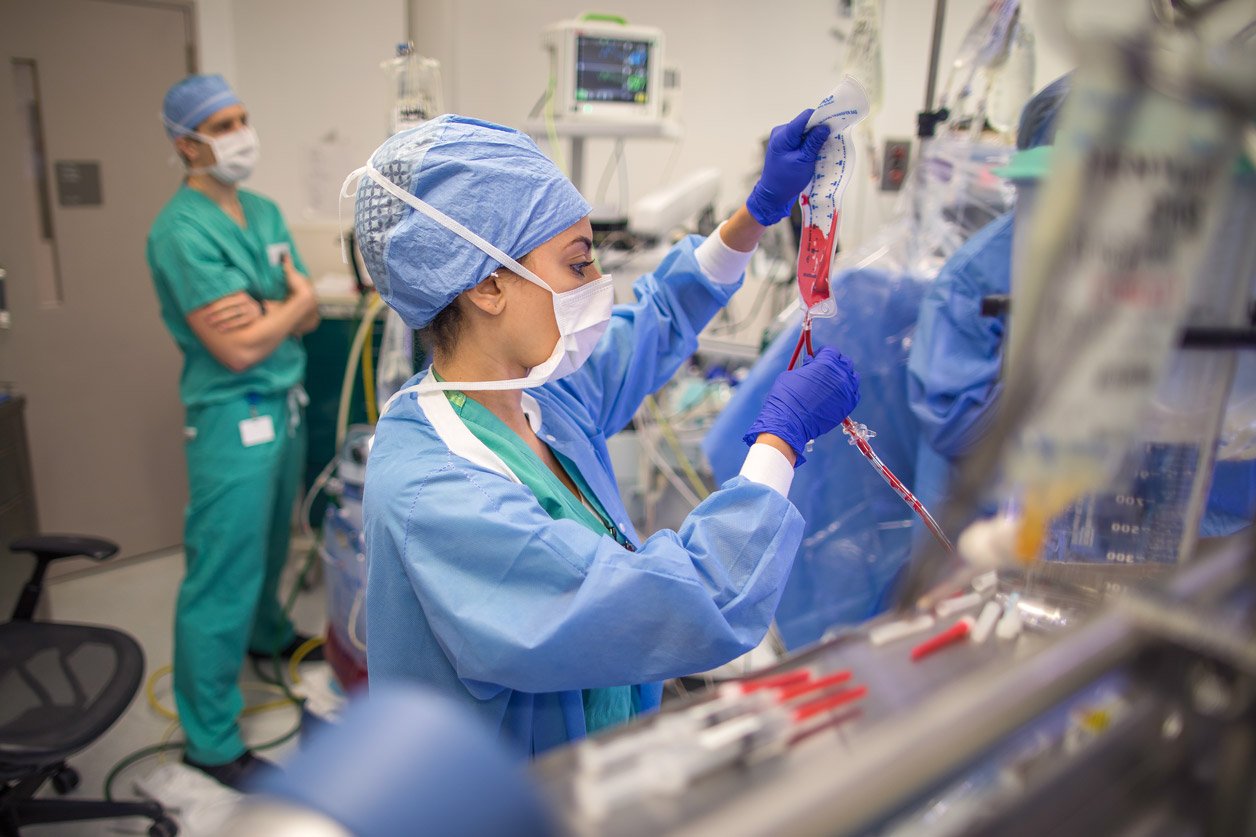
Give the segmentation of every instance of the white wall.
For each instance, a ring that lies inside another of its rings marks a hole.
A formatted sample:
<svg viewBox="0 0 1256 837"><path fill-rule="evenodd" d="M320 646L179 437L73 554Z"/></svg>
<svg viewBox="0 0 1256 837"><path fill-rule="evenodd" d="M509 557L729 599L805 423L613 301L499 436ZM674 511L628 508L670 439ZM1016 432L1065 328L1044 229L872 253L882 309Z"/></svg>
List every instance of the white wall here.
<svg viewBox="0 0 1256 837"><path fill-rule="evenodd" d="M235 48L234 0L197 0L196 11L198 66L200 72L221 74L232 85L237 83Z"/></svg>
<svg viewBox="0 0 1256 837"><path fill-rule="evenodd" d="M279 0L197 0L200 71L222 73L245 99L262 141L263 159L249 186L276 199L294 227L329 225L336 219L334 194L341 176L362 163L386 134L390 92L379 65L407 35L407 17L420 53L442 60L448 109L521 127L545 84L549 63L538 42L542 27L590 8L586 0ZM694 169L712 164L724 171L720 204L728 210L742 201L761 158L759 144L770 128L817 101L837 81L845 47L830 31L839 24L837 0L787 0L773 4L755 0L633 0L603 10L624 13L631 21L656 25L665 31L667 64L681 69L685 137L678 145L662 140L635 140L628 143L629 197L636 197ZM884 101L876 123L877 137L911 137L924 95L933 6L929 0L883 0ZM966 28L988 0L949 0L940 82ZM1039 37L1037 87L1069 68L1065 58ZM594 191L611 147L610 141L589 141L585 190Z"/></svg>
<svg viewBox="0 0 1256 837"><path fill-rule="evenodd" d="M728 210L745 198L749 176L762 160L759 143L772 127L818 101L837 82L845 48L829 31L838 23L838 0L785 0L771 4L756 0L634 0L596 7L601 11L624 14L631 22L659 26L665 33L666 64L681 68L685 137L678 151L665 141L636 139L628 144L630 197L640 195L685 172L711 164L724 172L721 203ZM412 30L419 52L443 62L447 109L520 127L546 84L548 60L539 44L540 30L549 23L574 16L590 8L587 0L531 0L527 3L498 0L410 0ZM877 124L879 137L912 137L916 113L923 105L934 4L928 0L883 0L884 102ZM987 0L952 0L948 4L940 85L965 31ZM1037 87L1068 69L1065 57L1039 42ZM611 142L589 142L585 191L595 190Z"/></svg>
<svg viewBox="0 0 1256 837"><path fill-rule="evenodd" d="M293 226L329 225L335 221L334 193L341 176L361 163L385 136L390 102L386 79L379 67L400 40L413 36L421 53L442 61L448 109L521 127L544 87L549 65L538 41L543 26L592 8L582 0L197 0L199 53L201 72L221 72L237 89L249 107L262 140L263 160L249 186L277 199ZM770 128L817 101L836 82L846 48L830 31L840 25L837 0L624 0L597 8L664 29L668 64L682 70L684 138L678 145L662 140L633 140L628 145L630 197L637 197L696 168L713 164L724 172L720 204L727 210L742 201L761 158L759 144ZM931 0L882 0L884 97L875 126L878 139L913 136L916 113L923 105L934 4ZM1037 36L1036 88L1071 68L1069 59L1037 26L1047 0L1025 0ZM989 0L949 0L944 34L940 86L966 29ZM610 141L589 141L585 189L594 191L611 147ZM1108 17L1123 8L1143 12L1146 0L1112 0L1081 11Z"/></svg>
<svg viewBox="0 0 1256 837"><path fill-rule="evenodd" d="M220 72L230 81L247 106L261 139L262 159L247 186L276 200L291 224L335 221L335 193L344 175L361 164L387 135L389 96L386 78L379 65L394 54L396 44L406 38L406 0L198 0L198 30L201 73Z"/></svg>

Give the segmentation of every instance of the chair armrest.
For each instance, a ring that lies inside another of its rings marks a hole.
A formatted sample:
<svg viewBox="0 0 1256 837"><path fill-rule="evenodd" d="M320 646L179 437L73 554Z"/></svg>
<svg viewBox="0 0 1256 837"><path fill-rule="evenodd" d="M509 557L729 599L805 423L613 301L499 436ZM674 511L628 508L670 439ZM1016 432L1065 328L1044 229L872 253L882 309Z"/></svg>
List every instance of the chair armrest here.
<svg viewBox="0 0 1256 837"><path fill-rule="evenodd" d="M48 565L55 559L82 556L98 561L106 560L117 553L119 547L112 542L87 536L62 534L58 535L38 535L18 539L10 544L10 550L17 552L28 552L34 555L36 562L31 576L25 585L13 612L12 621L24 622L32 619L42 588L43 581Z"/></svg>
<svg viewBox="0 0 1256 837"><path fill-rule="evenodd" d="M98 561L106 560L116 554L119 548L116 544L103 539L80 535L66 534L50 534L25 537L14 541L10 545L10 550L17 552L30 552L41 562L70 557L85 557Z"/></svg>

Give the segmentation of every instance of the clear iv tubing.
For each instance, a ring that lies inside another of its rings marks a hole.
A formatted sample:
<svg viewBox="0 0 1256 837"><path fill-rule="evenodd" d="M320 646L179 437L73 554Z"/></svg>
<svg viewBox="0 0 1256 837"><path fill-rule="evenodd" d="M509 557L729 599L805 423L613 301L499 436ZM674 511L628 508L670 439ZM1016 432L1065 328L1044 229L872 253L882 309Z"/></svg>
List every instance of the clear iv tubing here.
<svg viewBox="0 0 1256 837"><path fill-rule="evenodd" d="M843 431L864 457L884 480L921 519L929 530L948 553L954 554L954 547L940 526L927 509L881 460L867 440L868 432L867 428L854 422L851 418L847 417L842 424ZM788 369L793 369L797 364L805 347L808 356L815 356L811 338L811 316L808 311L804 316L800 337L789 362Z"/></svg>

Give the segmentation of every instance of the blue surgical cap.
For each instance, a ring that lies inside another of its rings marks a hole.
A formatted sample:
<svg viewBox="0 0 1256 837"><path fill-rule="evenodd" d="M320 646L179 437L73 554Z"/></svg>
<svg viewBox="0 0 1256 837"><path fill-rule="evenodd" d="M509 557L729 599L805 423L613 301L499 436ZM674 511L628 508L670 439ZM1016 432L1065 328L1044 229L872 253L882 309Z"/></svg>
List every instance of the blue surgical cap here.
<svg viewBox="0 0 1256 837"><path fill-rule="evenodd" d="M370 162L382 176L449 216L517 260L587 216L592 209L570 181L526 134L500 125L456 115L445 115L392 137L373 153ZM473 287L502 265L474 245L392 195L371 178L363 176L356 195L355 236L369 275L382 297L411 328L424 328L462 292Z"/></svg>
<svg viewBox="0 0 1256 837"><path fill-rule="evenodd" d="M163 101L162 115L168 136L172 139L177 136L193 133L203 121L219 110L241 102L221 75L191 75L173 85L166 94Z"/></svg>
<svg viewBox="0 0 1256 837"><path fill-rule="evenodd" d="M1058 121L1059 114L1071 85L1071 75L1067 74L1057 79L1033 96L1022 110L1017 133L1017 147L1022 150L1052 144Z"/></svg>

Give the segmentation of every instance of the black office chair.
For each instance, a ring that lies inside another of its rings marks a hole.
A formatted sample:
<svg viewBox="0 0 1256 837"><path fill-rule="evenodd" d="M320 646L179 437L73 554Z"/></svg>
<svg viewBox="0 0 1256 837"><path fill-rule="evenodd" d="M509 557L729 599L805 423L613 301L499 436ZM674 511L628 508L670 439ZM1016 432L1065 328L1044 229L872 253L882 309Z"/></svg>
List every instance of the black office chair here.
<svg viewBox="0 0 1256 837"><path fill-rule="evenodd" d="M175 824L156 802L32 798L47 781L61 795L78 786L79 775L65 760L94 742L122 716L139 688L144 670L143 652L135 639L118 630L97 626L32 621L48 565L55 559L82 556L101 562L115 555L119 547L102 539L72 535L46 535L21 539L9 545L12 551L33 553L37 563L9 622L0 625L0 835L18 835L20 826L134 816L150 818L150 837L170 837L178 832Z"/></svg>

